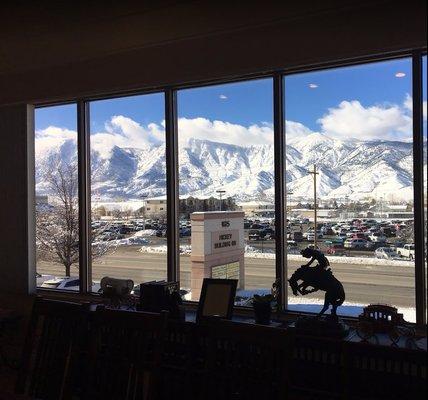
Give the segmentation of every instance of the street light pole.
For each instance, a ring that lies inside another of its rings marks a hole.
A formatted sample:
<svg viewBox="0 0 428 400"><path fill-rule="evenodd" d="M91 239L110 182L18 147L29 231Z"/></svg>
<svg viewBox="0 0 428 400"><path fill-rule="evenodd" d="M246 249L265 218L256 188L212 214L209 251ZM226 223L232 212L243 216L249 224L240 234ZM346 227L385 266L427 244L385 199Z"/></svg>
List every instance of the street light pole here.
<svg viewBox="0 0 428 400"><path fill-rule="evenodd" d="M220 211L222 211L222 195L227 192L224 190L216 190L216 193L219 193L220 201Z"/></svg>
<svg viewBox="0 0 428 400"><path fill-rule="evenodd" d="M146 220L145 218L146 216L147 200L148 194L142 194L141 193L140 198L142 198L144 202L144 204L142 208L144 210L143 213L143 218L144 216L143 223L143 228L145 231L145 226Z"/></svg>
<svg viewBox="0 0 428 400"><path fill-rule="evenodd" d="M317 185L316 176L319 174L316 169L316 164L314 164L314 170L309 172L312 176L313 174L314 182L314 229L314 246L316 249L317 245L317 198L316 183Z"/></svg>

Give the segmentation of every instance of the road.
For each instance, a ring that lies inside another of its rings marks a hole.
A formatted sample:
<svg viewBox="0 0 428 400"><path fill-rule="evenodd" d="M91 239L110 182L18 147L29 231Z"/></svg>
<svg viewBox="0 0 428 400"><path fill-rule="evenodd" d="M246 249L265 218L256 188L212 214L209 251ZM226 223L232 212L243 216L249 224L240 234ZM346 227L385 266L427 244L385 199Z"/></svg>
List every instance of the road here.
<svg viewBox="0 0 428 400"><path fill-rule="evenodd" d="M364 265L337 263L332 263L331 267L335 276L343 283L345 289L347 301L365 304L372 303L386 303L401 307L414 307L414 268L398 266ZM93 280L98 281L104 276L130 278L136 283L166 278L166 254L148 253L138 253L139 246L118 247L114 253L93 262ZM245 289L252 289L270 288L275 276L275 263L274 259L245 258ZM183 254L180 258L180 281L183 288L190 288L190 257ZM64 267L39 261L37 268L38 273L60 276L64 276ZM302 262L294 261L288 261L289 276L306 260L302 258ZM306 298L323 299L323 292L318 292L304 297ZM74 268L75 273L77 276L77 268Z"/></svg>

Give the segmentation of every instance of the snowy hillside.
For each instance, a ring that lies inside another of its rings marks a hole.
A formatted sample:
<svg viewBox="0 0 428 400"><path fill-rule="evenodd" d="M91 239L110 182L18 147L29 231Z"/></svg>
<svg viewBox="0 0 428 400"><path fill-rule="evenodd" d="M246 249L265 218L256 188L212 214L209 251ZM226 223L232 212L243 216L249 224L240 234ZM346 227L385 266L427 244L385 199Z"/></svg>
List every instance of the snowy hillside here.
<svg viewBox="0 0 428 400"><path fill-rule="evenodd" d="M294 195L312 199L313 179L307 172L316 164L319 172L318 181L318 192L320 197L331 197L342 198L347 195L353 198L392 196L398 200L410 200L412 196L412 143L389 141L345 141L331 138L319 133L314 133L287 140L287 170L286 177L288 188ZM274 158L273 146L269 144L246 146L218 143L206 140L191 139L185 144L180 144L179 163L180 195L214 196L217 189L226 190L226 196L235 196L240 200L263 199L273 199L274 189ZM91 154L92 176L92 189L98 196L111 197L137 198L142 195L155 196L164 195L166 186L165 165L165 144L151 144L141 148L122 148L115 145L108 149L93 146ZM36 155L36 171L37 193L43 193L47 191L42 179L49 161L58 156L67 163L75 162L75 141L71 137L52 146L39 148Z"/></svg>

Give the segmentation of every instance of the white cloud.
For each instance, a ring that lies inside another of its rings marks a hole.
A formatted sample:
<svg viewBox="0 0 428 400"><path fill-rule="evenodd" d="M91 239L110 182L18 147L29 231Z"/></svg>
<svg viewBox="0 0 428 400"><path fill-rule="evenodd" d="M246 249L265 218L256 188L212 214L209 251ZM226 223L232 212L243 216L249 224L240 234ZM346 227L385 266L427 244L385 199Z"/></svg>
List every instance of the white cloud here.
<svg viewBox="0 0 428 400"><path fill-rule="evenodd" d="M342 138L347 138L351 137L364 140L376 139L395 140L407 140L412 138L412 119L408 109L408 100L407 96L402 107L396 104L382 105L377 105L365 107L357 100L349 101L342 101L336 108L329 108L327 113L317 121L321 126L322 132L330 136Z"/></svg>
<svg viewBox="0 0 428 400"><path fill-rule="evenodd" d="M273 128L271 124L265 123L259 125L255 124L248 127L223 121L216 120L212 121L201 117L193 119L179 118L178 122L179 136L180 143L186 143L190 138L214 141L230 144L245 146L264 144L273 144Z"/></svg>
<svg viewBox="0 0 428 400"><path fill-rule="evenodd" d="M222 94L218 96L220 97L219 98L223 100L227 100L228 98L226 95Z"/></svg>
<svg viewBox="0 0 428 400"><path fill-rule="evenodd" d="M286 124L286 134L288 138L301 137L309 135L313 133L315 133L314 132L304 125L298 122L292 121L288 121L287 119Z"/></svg>
<svg viewBox="0 0 428 400"><path fill-rule="evenodd" d="M37 130L35 133L35 139L36 143L35 150L35 155L36 159L44 155L47 150L54 148L58 148L66 141L71 139L73 140L77 140L77 132L63 128L52 126L50 126L45 129L41 130Z"/></svg>
<svg viewBox="0 0 428 400"><path fill-rule="evenodd" d="M395 77L400 78L402 78L406 76L407 75L403 72L397 72L395 75Z"/></svg>
<svg viewBox="0 0 428 400"><path fill-rule="evenodd" d="M411 97L408 93L404 102L404 107L411 113L413 109L413 102L412 95ZM423 101L423 120L426 121L427 121L427 100Z"/></svg>
<svg viewBox="0 0 428 400"><path fill-rule="evenodd" d="M390 104L377 105L365 107L357 100L349 101L343 101L336 107L330 108L326 114L317 121L321 126L321 132L326 135L338 138L377 139L395 139L400 140L411 139L412 133L412 121L411 117L412 103L412 97L407 95L402 105ZM264 122L247 126L218 120L213 121L200 117L191 119L185 118L179 118L178 122L179 134L179 140L181 144L187 143L190 138L213 141L242 146L246 146L266 144L273 144L273 128L272 123ZM165 121L143 125L123 115L115 115L105 125L105 130L91 134L91 146L103 156L108 157L113 147L117 146L121 148L146 148L150 146L163 144L165 140ZM77 136L76 132L62 128L51 126L45 129L36 131L36 156L41 155L48 149L58 148L69 139L76 140ZM304 137L310 135L313 131L301 123L293 121L286 121L286 132L288 138ZM426 121L426 100L424 106L424 118Z"/></svg>
<svg viewBox="0 0 428 400"><path fill-rule="evenodd" d="M158 145L165 141L165 137L164 120L159 124L151 123L146 126L140 124L127 117L119 115L120 116L113 116L105 125L105 132L98 132L92 133L90 137L91 147L98 152L104 157L108 157L113 147L116 146L123 148L146 148L153 145ZM48 150L54 148L59 148L66 141L71 139L77 141L77 132L59 127L49 126L48 128L36 131L36 145L35 147L36 157L40 157Z"/></svg>
<svg viewBox="0 0 428 400"><path fill-rule="evenodd" d="M314 89L318 88L319 85L314 83L310 83L308 86L309 88Z"/></svg>
<svg viewBox="0 0 428 400"><path fill-rule="evenodd" d="M106 157L113 147L116 146L123 148L141 148L143 149L153 145L158 145L165 141L165 132L162 124L150 123L146 127L129 118L121 115L113 116L105 125L106 132L98 132L91 135L91 147Z"/></svg>

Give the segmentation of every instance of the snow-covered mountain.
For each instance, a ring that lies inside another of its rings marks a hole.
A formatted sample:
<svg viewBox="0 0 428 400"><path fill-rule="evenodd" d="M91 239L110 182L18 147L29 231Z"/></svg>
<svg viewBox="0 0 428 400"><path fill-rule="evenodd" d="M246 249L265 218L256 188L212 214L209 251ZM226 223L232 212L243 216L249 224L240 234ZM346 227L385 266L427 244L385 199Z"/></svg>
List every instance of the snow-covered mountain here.
<svg viewBox="0 0 428 400"><path fill-rule="evenodd" d="M306 136L287 140L287 169L286 174L287 190L292 191L294 196L311 199L313 192L313 177L307 173L316 163L318 171L318 193L320 197L341 198L348 196L352 199L368 197L391 197L397 200L412 200L412 143L396 141L345 141L331 138L318 132ZM236 196L238 200L273 199L274 191L274 153L272 145L239 146L203 140L192 139L186 144L181 144L179 152L180 195L211 196L220 188L226 191L226 196ZM162 144L148 146L144 148L122 148L114 146L107 150L94 147L91 152L92 182L93 193L101 197L137 198L142 195L155 196L164 195L166 188L165 161L165 148ZM37 150L36 140L36 180L38 193L46 192L47 188L43 178L50 160L59 157L68 164L76 161L76 145L73 139L65 139L53 146Z"/></svg>

